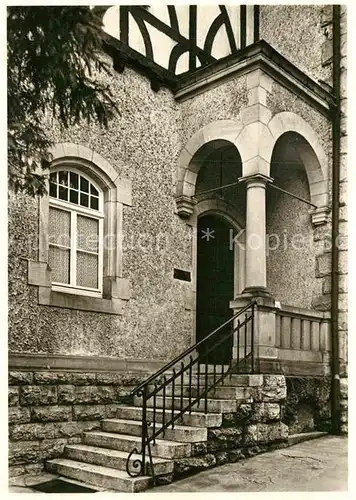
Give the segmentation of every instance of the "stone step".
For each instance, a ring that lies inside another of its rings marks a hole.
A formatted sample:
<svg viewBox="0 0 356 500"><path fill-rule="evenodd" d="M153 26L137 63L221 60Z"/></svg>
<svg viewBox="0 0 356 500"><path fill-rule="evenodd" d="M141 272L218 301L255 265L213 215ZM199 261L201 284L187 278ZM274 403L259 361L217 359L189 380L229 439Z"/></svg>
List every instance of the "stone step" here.
<svg viewBox="0 0 356 500"><path fill-rule="evenodd" d="M206 370L209 373L213 373L214 371L214 365L212 364L205 365L205 363L201 363L203 364L200 364L200 370L199 368L200 373L205 373ZM225 365L215 365L215 371L218 372L222 372L223 369L226 374L226 372L229 368L229 365L227 364ZM198 366L196 365L194 365L193 373L196 372L198 372Z"/></svg>
<svg viewBox="0 0 356 500"><path fill-rule="evenodd" d="M55 478L62 482L66 483L68 485L74 485L89 489L89 490L93 490L93 492L117 492L114 490L110 489L96 485L91 484L71 478L62 476L57 476L56 474Z"/></svg>
<svg viewBox="0 0 356 500"><path fill-rule="evenodd" d="M190 443L202 442L207 440L207 429L202 427L202 428L197 427L176 425L173 430L169 428L165 430L164 437L162 433L159 437L162 439L181 442ZM142 432L142 425L141 421L134 420L114 419L106 419L101 421L102 431L137 436L141 436ZM158 430L163 426L160 423L156 423L155 429ZM153 433L152 424L148 429L149 435Z"/></svg>
<svg viewBox="0 0 356 500"><path fill-rule="evenodd" d="M83 462L115 469L126 471L126 464L128 456L128 453L126 452L82 444L75 444L71 445L66 445L64 453L66 457L74 461ZM174 464L171 460L154 457L152 458L155 474L157 475L168 474L172 472ZM136 460L140 460L141 456L134 453L130 458L131 465Z"/></svg>
<svg viewBox="0 0 356 500"><path fill-rule="evenodd" d="M233 399L213 399L207 398L207 411L211 413L228 413L235 412L237 408L237 401ZM172 404L176 410L180 410L181 398L179 397L174 399L170 396L165 398L165 407L167 410L172 408ZM205 406L204 400L201 400L199 406L195 405L192 409L196 411L200 411L204 412ZM163 408L163 396L156 396L156 408ZM134 396L134 406L142 406L142 397ZM154 398L150 398L147 402L147 407L153 407L154 403ZM187 407L189 403L189 398L183 398L183 408Z"/></svg>
<svg viewBox="0 0 356 500"><path fill-rule="evenodd" d="M217 387L250 387L261 386L263 383L263 375L259 374L232 374L226 376L223 380L218 383ZM198 380L200 388L205 387L205 377L207 380L208 387L209 387L216 383L221 376L221 372L216 372L215 380L213 374L209 373L206 378L205 373L201 372L199 378L197 373L193 372L191 376L191 385L197 388ZM188 387L190 382L190 378L188 373L185 373L183 377L183 383L184 387ZM179 375L175 380L175 391L179 391L181 384L181 378ZM168 394L171 389L171 382L166 388L166 394ZM153 384L150 384L148 389L152 390L155 388ZM166 380L170 380L170 375L168 375Z"/></svg>
<svg viewBox="0 0 356 500"><path fill-rule="evenodd" d="M263 375L257 374L232 374L227 376L222 380L224 381L219 383L219 387L221 386L238 387L245 387L258 386L263 384ZM191 378L191 382L193 386L197 386L198 380L199 377L200 386L205 383L205 375L200 374L200 377L197 373L193 373ZM207 377L208 382L208 386L214 384L214 376L210 373ZM189 384L189 374L185 373L183 380L184 384ZM215 380L221 377L221 371L217 371ZM179 380L180 384L180 379L179 377L175 380Z"/></svg>
<svg viewBox="0 0 356 500"><path fill-rule="evenodd" d="M142 476L135 478L131 478L126 472L111 468L81 462L65 458L58 458L46 461L46 467L48 471L70 478L76 479L90 485L90 484L123 492L130 493L142 491L148 488L151 483L151 478L147 476Z"/></svg>
<svg viewBox="0 0 356 500"><path fill-rule="evenodd" d="M311 432L310 432L295 434L288 436L288 446L292 446L294 445L305 441L314 439L322 437L329 434L327 432L317 431L313 431Z"/></svg>
<svg viewBox="0 0 356 500"><path fill-rule="evenodd" d="M208 397L212 399L214 398L221 399L244 399L249 398L251 394L254 390L254 388L250 387L234 386L230 386L227 384L223 386L219 385L213 389L208 392ZM177 388L176 386L174 393L176 397L181 395L183 392L183 397L189 397L190 393L192 398L196 397L204 391L204 387L200 386L199 391L196 385L191 386L185 385L182 388L180 384ZM166 396L172 396L172 386L168 386L166 389ZM158 396L163 396L163 392L161 389L157 395Z"/></svg>
<svg viewBox="0 0 356 500"><path fill-rule="evenodd" d="M84 433L84 444L123 451L129 453L135 448L138 450L141 448L141 438L137 436L133 436L121 434L98 431ZM160 439L156 439L156 443L154 446L151 442L151 450L152 456L171 459L176 458L183 458L191 455L191 447L190 443L182 443Z"/></svg>
<svg viewBox="0 0 356 500"><path fill-rule="evenodd" d="M211 428L220 427L222 423L222 415L217 413L209 413L205 414L201 412L193 411L189 414L189 413L184 414L180 419L176 421L177 425L182 424L188 426ZM138 421L142 421L142 407L136 406L122 406L117 409L117 417L120 419L125 419ZM156 422L162 422L163 416L163 410L157 407L156 412ZM150 421L153 417L153 410L147 407L147 419ZM176 409L175 414L180 413ZM166 422L167 420L167 411L166 413Z"/></svg>

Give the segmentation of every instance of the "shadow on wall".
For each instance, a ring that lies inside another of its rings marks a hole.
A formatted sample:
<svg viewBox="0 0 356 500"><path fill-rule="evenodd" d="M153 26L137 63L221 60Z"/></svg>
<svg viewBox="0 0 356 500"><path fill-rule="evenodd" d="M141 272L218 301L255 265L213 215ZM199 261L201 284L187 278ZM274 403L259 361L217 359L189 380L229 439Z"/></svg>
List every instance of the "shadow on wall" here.
<svg viewBox="0 0 356 500"><path fill-rule="evenodd" d="M330 401L331 381L329 377L286 377L287 391L287 397L282 409L282 422L289 426L289 435L300 433L316 431L330 432L331 428L331 410Z"/></svg>

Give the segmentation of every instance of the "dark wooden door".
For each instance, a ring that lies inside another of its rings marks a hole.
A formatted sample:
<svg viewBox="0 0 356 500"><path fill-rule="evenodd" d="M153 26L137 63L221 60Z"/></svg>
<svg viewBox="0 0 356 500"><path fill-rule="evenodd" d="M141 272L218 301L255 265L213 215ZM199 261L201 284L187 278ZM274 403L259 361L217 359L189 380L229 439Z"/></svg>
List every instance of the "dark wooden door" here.
<svg viewBox="0 0 356 500"><path fill-rule="evenodd" d="M229 302L233 299L234 283L234 253L232 245L230 244L232 227L221 217L214 215L207 215L198 220L197 265L197 304L196 331L197 341L203 339L232 316L232 311L229 306ZM223 342L214 354L209 355L209 362L227 363L232 358L232 338ZM231 324L219 332L218 339L226 335L232 328ZM212 347L212 341L207 344Z"/></svg>

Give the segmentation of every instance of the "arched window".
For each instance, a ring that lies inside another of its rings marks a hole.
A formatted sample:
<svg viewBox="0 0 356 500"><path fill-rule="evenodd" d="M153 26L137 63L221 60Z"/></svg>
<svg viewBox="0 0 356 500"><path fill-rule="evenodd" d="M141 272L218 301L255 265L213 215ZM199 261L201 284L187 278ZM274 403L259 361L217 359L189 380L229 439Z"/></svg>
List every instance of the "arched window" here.
<svg viewBox="0 0 356 500"><path fill-rule="evenodd" d="M48 262L52 272L52 288L68 292L73 292L79 289L85 294L96 295L102 294L103 242L103 223L104 219L103 194L98 185L81 171L74 168L64 168L60 166L51 171L49 179L49 212L48 229L49 247Z"/></svg>
<svg viewBox="0 0 356 500"><path fill-rule="evenodd" d="M120 176L110 163L97 152L82 145L71 143L57 143L51 151L53 158L49 172L48 194L39 199L39 221L38 260L28 260L28 284L38 287L38 301L40 305L121 315L124 302L131 298L130 280L123 276L122 253L123 215L124 207L132 206L131 180Z"/></svg>

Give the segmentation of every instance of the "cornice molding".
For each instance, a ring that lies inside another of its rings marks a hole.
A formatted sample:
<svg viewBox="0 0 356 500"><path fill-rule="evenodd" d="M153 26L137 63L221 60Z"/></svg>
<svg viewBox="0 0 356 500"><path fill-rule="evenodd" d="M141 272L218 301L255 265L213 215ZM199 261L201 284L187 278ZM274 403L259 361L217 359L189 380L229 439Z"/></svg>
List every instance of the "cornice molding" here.
<svg viewBox="0 0 356 500"><path fill-rule="evenodd" d="M179 78L178 88L175 93L175 97L178 101L182 101L204 92L209 88L216 86L229 79L244 75L258 69L262 70L278 83L284 86L308 102L328 117L334 105L334 100L332 94L319 84L300 70L263 40L261 40L245 49L209 65L198 69L193 73L186 73Z"/></svg>
<svg viewBox="0 0 356 500"><path fill-rule="evenodd" d="M259 68L275 81L293 92L328 117L331 117L332 111L335 107L335 100L333 94L322 85L308 76L265 41L261 40L233 54L195 70L177 76L111 36L103 33L103 49L112 57L115 71L123 72L126 65L131 67L148 78L151 82L151 86L154 91L158 91L160 87L167 87L173 92L178 102L186 100L204 92L208 89L218 85L229 79L244 75Z"/></svg>

